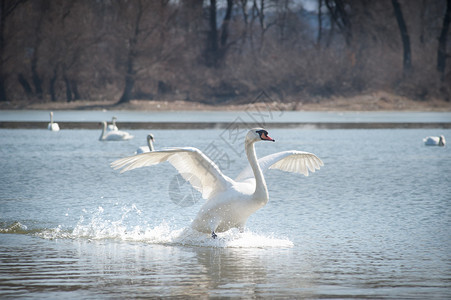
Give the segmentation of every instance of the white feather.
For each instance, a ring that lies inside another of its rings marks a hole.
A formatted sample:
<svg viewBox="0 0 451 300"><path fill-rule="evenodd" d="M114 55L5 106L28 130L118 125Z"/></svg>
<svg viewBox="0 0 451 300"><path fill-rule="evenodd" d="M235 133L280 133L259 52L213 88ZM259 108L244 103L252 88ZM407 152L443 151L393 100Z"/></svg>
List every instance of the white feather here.
<svg viewBox="0 0 451 300"><path fill-rule="evenodd" d="M191 225L193 229L202 232L211 233L215 239L215 232L222 232L235 227L242 229L250 215L265 205L269 198L268 191L263 172L271 168L308 175L309 170L313 172L323 165L322 161L313 154L299 151L288 151L272 154L257 160L255 152L254 143L258 141L274 141L264 129L256 128L249 131L245 139L245 151L250 165L241 173L235 181L226 176L221 172L216 164L198 149L190 147L165 149L128 157L115 161L110 165L115 169L122 169L121 173L137 168L154 165L167 161L172 164L185 179L190 182L193 187L202 193L202 197L208 200L201 208Z"/></svg>
<svg viewBox="0 0 451 300"><path fill-rule="evenodd" d="M48 130L53 131L59 131L60 129L59 125L58 124L58 123L53 122L53 112L48 113L50 114L50 123L48 123Z"/></svg>
<svg viewBox="0 0 451 300"><path fill-rule="evenodd" d="M258 162L264 174L268 169L279 169L283 171L290 172L299 173L308 176L309 172L313 172L317 169L324 165L322 161L315 155L311 153L300 151L293 150L289 151L285 151L272 154L258 159ZM237 177L235 180L238 181L244 181L250 178L253 178L253 172L250 166L247 166Z"/></svg>
<svg viewBox="0 0 451 300"><path fill-rule="evenodd" d="M189 147L183 148L174 148L154 151L120 159L110 165L115 169L122 169L121 173L142 167L155 165L167 161L172 164L183 177L192 184L195 189L202 193L202 197L209 200L214 194L225 190L229 185L231 179L223 174L219 169L216 164L212 161L197 148Z"/></svg>
<svg viewBox="0 0 451 300"><path fill-rule="evenodd" d="M108 131L106 130L107 126L107 124L104 120L102 123L103 127L101 135L99 138L100 141L118 141L129 140L133 138L134 137L127 132L123 131Z"/></svg>
<svg viewBox="0 0 451 300"><path fill-rule="evenodd" d="M440 136L429 136L423 139L424 144L427 146L444 146L446 145L446 141L444 136L442 135Z"/></svg>

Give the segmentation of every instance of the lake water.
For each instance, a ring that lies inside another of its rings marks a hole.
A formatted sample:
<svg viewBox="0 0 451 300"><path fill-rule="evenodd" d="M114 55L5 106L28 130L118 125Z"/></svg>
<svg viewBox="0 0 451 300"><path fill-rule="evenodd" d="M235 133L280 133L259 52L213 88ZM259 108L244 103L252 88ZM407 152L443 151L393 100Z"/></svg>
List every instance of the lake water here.
<svg viewBox="0 0 451 300"><path fill-rule="evenodd" d="M177 171L167 163L119 174L108 166L112 161L133 154L137 147L146 144L147 130L129 130L136 138L126 142L98 142L100 130L63 130L59 131L7 129L0 130L0 298L81 298L196 297L288 298L451 299L451 147L425 147L422 142L423 136L443 134L451 138L451 130L416 129L378 130L267 129L277 143L257 143L256 148L258 156L291 149L313 152L324 161L325 166L308 177L272 170L266 174L270 197L268 204L249 218L244 234L234 230L220 234L217 240L190 230L189 225L204 201L186 185L177 182ZM217 162L226 175L235 177L246 164L241 143L229 132L222 130L151 130L156 139L155 147L192 146L199 148Z"/></svg>
<svg viewBox="0 0 451 300"><path fill-rule="evenodd" d="M387 111L361 112L326 112L304 111L283 111L277 110L277 106L268 106L267 109L262 109L258 111L252 110L252 106L249 106L249 110L240 112L232 111L191 111L187 112L173 111L154 112L146 111L118 111L112 110L84 111L54 111L54 118L55 122L98 122L104 120L110 121L112 116L116 116L119 122L235 122L237 119L245 122L254 122L259 123L263 121L270 123L273 122L302 122L306 123L313 122L334 122L338 123L343 122L357 123L362 122L424 123L428 123L451 122L451 112L391 112ZM48 111L32 110L5 110L0 112L0 121L17 121L22 122L31 121L36 122L49 121L49 116Z"/></svg>

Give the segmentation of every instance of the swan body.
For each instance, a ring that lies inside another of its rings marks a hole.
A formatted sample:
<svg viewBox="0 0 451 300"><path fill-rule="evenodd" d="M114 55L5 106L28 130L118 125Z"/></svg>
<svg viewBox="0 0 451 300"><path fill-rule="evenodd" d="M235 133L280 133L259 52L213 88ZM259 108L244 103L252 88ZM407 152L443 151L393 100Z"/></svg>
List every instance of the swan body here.
<svg viewBox="0 0 451 300"><path fill-rule="evenodd" d="M135 154L147 153L148 152L154 151L153 141L155 140L153 135L152 134L148 134L147 137L147 146L142 146L137 149Z"/></svg>
<svg viewBox="0 0 451 300"><path fill-rule="evenodd" d="M245 151L250 165L243 170L235 180L223 174L216 164L198 149L190 147L164 149L128 157L114 161L111 165L114 169L121 169L121 173L137 168L154 165L167 161L171 163L185 179L190 182L192 186L200 192L206 201L191 224L192 228L200 232L209 233L216 239L216 232L223 232L235 227L243 230L248 217L265 205L269 198L268 191L263 172L269 169L279 169L284 171L301 173L307 176L309 171L313 172L323 166L323 162L314 154L300 151L285 151L266 156L257 160L254 144L259 141L276 141L269 137L267 131L261 128L254 128L249 131L245 138Z"/></svg>
<svg viewBox="0 0 451 300"><path fill-rule="evenodd" d="M441 136L429 136L423 139L423 142L428 146L444 146L446 145L446 141L443 135L439 135Z"/></svg>
<svg viewBox="0 0 451 300"><path fill-rule="evenodd" d="M58 123L53 122L53 112L48 113L50 114L50 123L48 125L48 130L53 131L59 131L60 129Z"/></svg>
<svg viewBox="0 0 451 300"><path fill-rule="evenodd" d="M133 138L133 136L126 132L122 131L106 131L107 125L107 124L104 120L102 123L103 127L101 135L99 138L100 141L118 141L129 140Z"/></svg>
<svg viewBox="0 0 451 300"><path fill-rule="evenodd" d="M119 130L116 124L117 117L113 116L112 119L112 124L108 124L107 129L107 131L117 131Z"/></svg>

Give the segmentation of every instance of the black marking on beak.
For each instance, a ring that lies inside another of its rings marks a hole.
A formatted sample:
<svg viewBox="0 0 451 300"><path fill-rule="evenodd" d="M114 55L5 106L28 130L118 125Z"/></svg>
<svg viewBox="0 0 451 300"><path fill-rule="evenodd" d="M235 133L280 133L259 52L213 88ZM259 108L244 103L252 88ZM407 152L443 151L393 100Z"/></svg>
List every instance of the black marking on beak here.
<svg viewBox="0 0 451 300"><path fill-rule="evenodd" d="M271 141L275 142L276 141L269 136L267 131L265 130L260 130L256 132L259 134L259 135L262 141L263 140Z"/></svg>

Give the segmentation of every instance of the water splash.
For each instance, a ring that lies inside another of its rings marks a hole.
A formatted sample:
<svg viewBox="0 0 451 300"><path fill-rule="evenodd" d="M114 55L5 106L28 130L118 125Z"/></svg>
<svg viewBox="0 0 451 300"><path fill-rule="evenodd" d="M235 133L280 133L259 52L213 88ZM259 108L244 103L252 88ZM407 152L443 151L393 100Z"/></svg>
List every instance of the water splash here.
<svg viewBox="0 0 451 300"><path fill-rule="evenodd" d="M226 232L218 233L218 238L213 240L209 234L200 233L194 230L189 226L179 228L175 225L165 221L155 226L149 225L146 221L139 219L141 212L135 205L122 208L122 215L118 216L114 219L106 213L104 208L100 207L95 211L90 214L86 210L86 216L81 216L75 227L71 230L64 229L61 225L55 228L43 230L36 234L41 237L47 239L80 239L99 240L108 239L166 245L177 245L203 247L234 248L288 248L293 247L293 243L289 239L275 237L274 235L258 234L247 230L241 233L238 229L232 229ZM134 220L134 224L130 220Z"/></svg>
<svg viewBox="0 0 451 300"><path fill-rule="evenodd" d="M29 233L28 228L27 226L16 221L9 225L3 224L1 224L0 233L20 234Z"/></svg>

